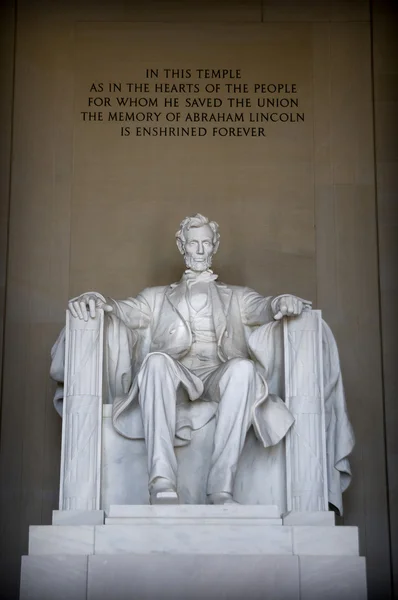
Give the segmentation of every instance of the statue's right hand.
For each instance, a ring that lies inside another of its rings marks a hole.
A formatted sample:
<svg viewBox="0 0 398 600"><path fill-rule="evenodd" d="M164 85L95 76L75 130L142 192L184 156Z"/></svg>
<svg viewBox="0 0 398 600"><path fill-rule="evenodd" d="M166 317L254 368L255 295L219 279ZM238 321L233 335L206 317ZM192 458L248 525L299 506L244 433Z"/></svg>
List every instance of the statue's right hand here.
<svg viewBox="0 0 398 600"><path fill-rule="evenodd" d="M102 309L106 312L111 312L113 309L111 305L107 304L103 297L101 295L94 292L88 292L70 300L68 304L68 308L73 317L86 321L88 321L90 317L95 318L97 313L97 309Z"/></svg>

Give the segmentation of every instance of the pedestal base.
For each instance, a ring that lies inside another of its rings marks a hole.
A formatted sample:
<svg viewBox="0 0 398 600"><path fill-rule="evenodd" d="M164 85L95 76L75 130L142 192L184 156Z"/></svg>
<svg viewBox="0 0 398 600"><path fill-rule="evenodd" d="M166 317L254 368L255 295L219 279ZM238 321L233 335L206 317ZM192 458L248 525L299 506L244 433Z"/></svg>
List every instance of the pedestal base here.
<svg viewBox="0 0 398 600"><path fill-rule="evenodd" d="M129 506L111 507L104 525L69 525L35 526L30 528L29 555L22 558L21 600L158 600L192 600L215 600L220 598L254 600L268 598L275 600L336 600L366 600L366 578L365 559L358 556L358 528L323 525L283 525L275 507L227 505L221 506Z"/></svg>

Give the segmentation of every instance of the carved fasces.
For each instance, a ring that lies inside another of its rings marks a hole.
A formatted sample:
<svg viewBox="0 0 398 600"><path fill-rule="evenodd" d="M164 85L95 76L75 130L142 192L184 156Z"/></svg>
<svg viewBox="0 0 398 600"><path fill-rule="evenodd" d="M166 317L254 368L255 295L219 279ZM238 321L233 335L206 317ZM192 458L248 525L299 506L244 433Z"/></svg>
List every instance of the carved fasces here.
<svg viewBox="0 0 398 600"><path fill-rule="evenodd" d="M82 509L87 510L100 508L101 441L103 392L103 366L104 312L97 309L96 317L85 321L73 316L68 309L66 316L66 334L65 367L61 462L60 495L60 510Z"/></svg>
<svg viewBox="0 0 398 600"><path fill-rule="evenodd" d="M286 441L287 511L328 511L328 506L324 403L323 388L322 341L322 327L321 310L304 311L300 317L291 319L284 318L285 402L296 420L287 435Z"/></svg>

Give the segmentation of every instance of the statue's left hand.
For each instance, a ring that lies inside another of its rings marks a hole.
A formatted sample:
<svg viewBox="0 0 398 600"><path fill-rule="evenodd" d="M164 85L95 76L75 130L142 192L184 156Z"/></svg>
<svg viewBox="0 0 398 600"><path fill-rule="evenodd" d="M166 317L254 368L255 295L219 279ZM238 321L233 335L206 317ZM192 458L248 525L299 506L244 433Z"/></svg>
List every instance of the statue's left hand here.
<svg viewBox="0 0 398 600"><path fill-rule="evenodd" d="M303 310L307 310L311 309L312 303L308 301L293 295L285 295L279 296L272 301L272 308L274 315L274 320L279 320L286 316L297 316L301 314Z"/></svg>

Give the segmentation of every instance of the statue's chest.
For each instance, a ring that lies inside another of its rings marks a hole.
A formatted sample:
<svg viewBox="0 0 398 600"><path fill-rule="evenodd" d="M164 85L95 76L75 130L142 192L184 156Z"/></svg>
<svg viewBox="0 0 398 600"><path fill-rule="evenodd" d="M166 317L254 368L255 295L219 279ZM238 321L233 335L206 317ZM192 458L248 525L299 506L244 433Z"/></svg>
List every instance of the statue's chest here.
<svg viewBox="0 0 398 600"><path fill-rule="evenodd" d="M187 298L191 308L196 312L198 312L205 308L209 301L209 287L207 283L200 282L193 285L188 290L187 294Z"/></svg>

